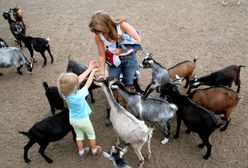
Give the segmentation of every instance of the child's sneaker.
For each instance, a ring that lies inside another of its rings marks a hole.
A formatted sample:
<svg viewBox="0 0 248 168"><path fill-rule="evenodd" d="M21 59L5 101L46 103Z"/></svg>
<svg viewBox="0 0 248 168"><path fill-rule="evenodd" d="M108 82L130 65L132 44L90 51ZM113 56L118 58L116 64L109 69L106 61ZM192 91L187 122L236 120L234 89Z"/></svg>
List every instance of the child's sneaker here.
<svg viewBox="0 0 248 168"><path fill-rule="evenodd" d="M99 146L95 147L97 148L97 152L96 153L92 153L93 158L97 158L101 155L102 151L102 148Z"/></svg>
<svg viewBox="0 0 248 168"><path fill-rule="evenodd" d="M90 147L85 147L84 150L84 154L80 155L80 160L85 160L87 156L87 154L88 154L90 149L88 148Z"/></svg>

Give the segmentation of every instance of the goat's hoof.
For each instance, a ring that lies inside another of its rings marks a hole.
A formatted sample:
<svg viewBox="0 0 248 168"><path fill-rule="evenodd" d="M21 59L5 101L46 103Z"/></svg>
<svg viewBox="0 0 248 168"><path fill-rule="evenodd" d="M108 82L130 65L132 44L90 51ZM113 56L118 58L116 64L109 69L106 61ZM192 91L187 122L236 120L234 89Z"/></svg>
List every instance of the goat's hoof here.
<svg viewBox="0 0 248 168"><path fill-rule="evenodd" d="M187 134L190 134L191 131L188 129L184 132Z"/></svg>
<svg viewBox="0 0 248 168"><path fill-rule="evenodd" d="M144 162L145 161L140 161L138 165L138 168L143 168Z"/></svg>
<svg viewBox="0 0 248 168"><path fill-rule="evenodd" d="M178 133L177 135L176 133L174 136L175 139L178 139L179 137Z"/></svg>
<svg viewBox="0 0 248 168"><path fill-rule="evenodd" d="M111 126L113 124L111 122L107 117L104 122L105 124L105 126Z"/></svg>
<svg viewBox="0 0 248 168"><path fill-rule="evenodd" d="M200 149L204 147L205 146L204 143L199 144L198 146Z"/></svg>
<svg viewBox="0 0 248 168"><path fill-rule="evenodd" d="M206 161L210 156L206 154L206 155L203 156L203 157Z"/></svg>
<svg viewBox="0 0 248 168"><path fill-rule="evenodd" d="M168 143L169 139L167 138L166 138L160 142L162 143L160 144L164 144Z"/></svg>
<svg viewBox="0 0 248 168"><path fill-rule="evenodd" d="M31 161L30 159L25 159L25 162L29 164Z"/></svg>
<svg viewBox="0 0 248 168"><path fill-rule="evenodd" d="M49 163L53 163L53 160L52 159L48 159L47 157L46 161Z"/></svg>
<svg viewBox="0 0 248 168"><path fill-rule="evenodd" d="M150 154L146 154L148 155L144 157L146 159L144 160L149 160L151 157L151 153L148 153Z"/></svg>
<svg viewBox="0 0 248 168"><path fill-rule="evenodd" d="M224 126L218 130L222 131L221 132L225 131L227 128Z"/></svg>

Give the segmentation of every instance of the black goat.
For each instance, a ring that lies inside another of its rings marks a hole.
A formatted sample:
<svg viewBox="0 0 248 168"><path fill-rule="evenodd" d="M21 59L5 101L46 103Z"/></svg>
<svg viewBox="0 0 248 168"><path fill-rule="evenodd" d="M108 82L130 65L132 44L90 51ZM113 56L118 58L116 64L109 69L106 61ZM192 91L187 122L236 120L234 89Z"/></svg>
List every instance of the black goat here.
<svg viewBox="0 0 248 168"><path fill-rule="evenodd" d="M25 45L28 49L30 53L30 55L33 60L33 62L36 62L33 56L34 54L34 50L40 53L44 60L43 67L46 65L47 61L47 59L45 55L45 51L48 51L49 54L51 59L51 63L55 62L54 61L53 55L52 54L50 50L49 39L49 38L46 39L37 37L25 36L21 35L21 39L24 43Z"/></svg>
<svg viewBox="0 0 248 168"><path fill-rule="evenodd" d="M0 48L6 47L10 47L9 46L0 36Z"/></svg>
<svg viewBox="0 0 248 168"><path fill-rule="evenodd" d="M190 86L187 92L188 95L191 91L191 88L196 88L202 85L215 86L226 86L231 87L233 82L238 86L236 92L239 93L240 89L241 82L240 79L240 68L246 66L240 65L241 66L235 65L231 65L219 70L214 72L208 75L198 78L194 78L191 80L190 81Z"/></svg>
<svg viewBox="0 0 248 168"><path fill-rule="evenodd" d="M65 108L64 105L64 101L58 90L58 87L56 86L48 86L47 82L43 82L43 86L45 90L45 93L49 103L52 114L55 114L55 110L63 110Z"/></svg>
<svg viewBox="0 0 248 168"><path fill-rule="evenodd" d="M203 157L204 159L208 159L210 157L211 153L212 146L209 141L209 138L213 131L221 126L221 124L218 124L214 114L213 112L206 109L198 105L184 95L181 95L177 88L177 86L172 84L168 84L166 88L166 92L167 96L171 99L172 103L174 103L178 106L177 117L177 130L175 136L174 134L174 138L178 138L181 124L182 119L183 120L188 132L192 131L197 133L203 142L197 146L202 149L205 145L207 147L207 151L205 155Z"/></svg>
<svg viewBox="0 0 248 168"><path fill-rule="evenodd" d="M25 29L21 23L17 22L12 19L11 20L11 16L10 13L6 12L3 12L3 16L5 20L8 20L9 26L12 33L16 40L17 44L19 44L21 49L22 49L21 36L25 35Z"/></svg>
<svg viewBox="0 0 248 168"><path fill-rule="evenodd" d="M53 163L53 160L48 157L45 153L45 150L51 141L52 142L57 141L61 139L67 135L72 130L74 142L76 136L74 131L69 122L69 111L68 109L64 109L63 111L59 113L52 116L50 116L33 125L29 131L27 132L20 131L20 133L28 137L29 137L29 141L24 147L24 157L23 157L26 163L28 163L31 161L28 157L28 151L32 146L33 144L38 143L40 146L39 152L44 159L49 163Z"/></svg>
<svg viewBox="0 0 248 168"><path fill-rule="evenodd" d="M85 65L84 65L73 59L70 59L70 56L68 56L68 63L67 67L66 72L72 72L78 75L82 74L88 67ZM93 83L92 84L89 88L88 91L89 89L89 93L91 97L91 102L94 103L95 101L93 97L93 92L91 91L100 87L98 86ZM80 87L84 86L85 83L83 82L80 86Z"/></svg>

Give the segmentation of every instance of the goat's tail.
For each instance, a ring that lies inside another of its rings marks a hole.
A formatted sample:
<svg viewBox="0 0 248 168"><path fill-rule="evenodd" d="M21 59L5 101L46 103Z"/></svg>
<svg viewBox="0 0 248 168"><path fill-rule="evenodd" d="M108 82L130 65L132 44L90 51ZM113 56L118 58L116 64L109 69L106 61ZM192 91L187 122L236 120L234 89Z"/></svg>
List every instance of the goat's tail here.
<svg viewBox="0 0 248 168"><path fill-rule="evenodd" d="M239 69L243 67L247 67L246 66L242 65L239 65Z"/></svg>
<svg viewBox="0 0 248 168"><path fill-rule="evenodd" d="M18 132L20 133L28 137L29 137L29 136L28 132L20 131Z"/></svg>
<svg viewBox="0 0 248 168"><path fill-rule="evenodd" d="M47 41L50 41L50 39L51 38L47 37Z"/></svg>
<svg viewBox="0 0 248 168"><path fill-rule="evenodd" d="M47 82L43 82L43 86L45 90L48 90L49 86L48 86Z"/></svg>
<svg viewBox="0 0 248 168"><path fill-rule="evenodd" d="M195 63L198 57L196 55L193 61L193 63Z"/></svg>

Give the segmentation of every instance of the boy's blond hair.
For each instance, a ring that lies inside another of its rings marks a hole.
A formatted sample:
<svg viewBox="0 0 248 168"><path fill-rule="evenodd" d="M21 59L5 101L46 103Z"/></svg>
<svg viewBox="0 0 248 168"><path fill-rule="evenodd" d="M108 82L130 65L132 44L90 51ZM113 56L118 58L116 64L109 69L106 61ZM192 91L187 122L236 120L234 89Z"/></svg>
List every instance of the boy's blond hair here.
<svg viewBox="0 0 248 168"><path fill-rule="evenodd" d="M64 95L62 96L67 96L74 92L78 89L79 86L78 75L77 75L73 73L69 72L70 73L63 73L59 76L58 81L58 87L59 91Z"/></svg>

